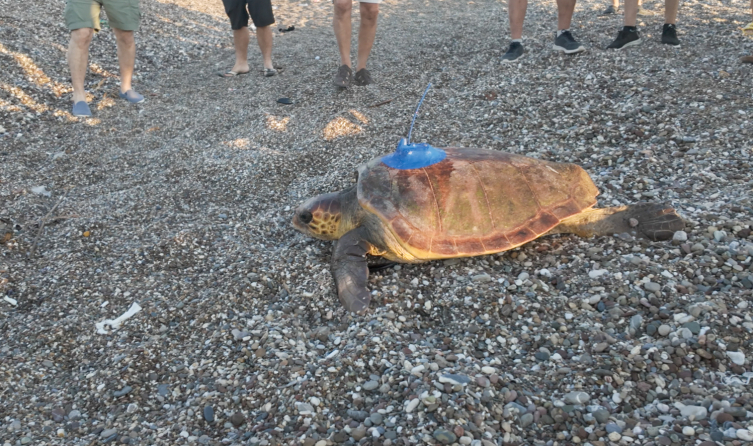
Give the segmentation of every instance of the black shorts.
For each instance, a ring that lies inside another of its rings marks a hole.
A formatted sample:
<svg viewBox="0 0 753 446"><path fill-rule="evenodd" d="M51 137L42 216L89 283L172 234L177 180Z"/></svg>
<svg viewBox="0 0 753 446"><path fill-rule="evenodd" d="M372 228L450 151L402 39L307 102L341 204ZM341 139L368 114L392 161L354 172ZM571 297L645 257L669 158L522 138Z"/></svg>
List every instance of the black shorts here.
<svg viewBox="0 0 753 446"><path fill-rule="evenodd" d="M231 26L233 30L238 30L248 26L249 14L256 28L272 25L275 21L272 9L271 0L223 0L225 10L231 22Z"/></svg>

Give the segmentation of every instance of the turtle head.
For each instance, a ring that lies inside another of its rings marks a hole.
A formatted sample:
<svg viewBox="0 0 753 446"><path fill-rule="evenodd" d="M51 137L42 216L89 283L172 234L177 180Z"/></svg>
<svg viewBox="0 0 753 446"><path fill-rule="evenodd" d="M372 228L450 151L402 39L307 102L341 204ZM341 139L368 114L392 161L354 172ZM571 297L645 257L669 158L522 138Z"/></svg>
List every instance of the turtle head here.
<svg viewBox="0 0 753 446"><path fill-rule="evenodd" d="M338 192L320 195L309 199L297 208L294 216L292 220L292 225L298 230L313 237L325 240L334 240L338 239L352 228L345 228L346 224L344 224L342 194Z"/></svg>

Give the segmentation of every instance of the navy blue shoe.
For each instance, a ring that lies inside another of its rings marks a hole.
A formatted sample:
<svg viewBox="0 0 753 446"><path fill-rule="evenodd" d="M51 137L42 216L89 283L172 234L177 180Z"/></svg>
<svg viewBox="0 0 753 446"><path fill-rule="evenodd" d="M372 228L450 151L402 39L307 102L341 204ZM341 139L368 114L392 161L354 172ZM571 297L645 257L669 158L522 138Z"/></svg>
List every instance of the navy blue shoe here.
<svg viewBox="0 0 753 446"><path fill-rule="evenodd" d="M119 93L119 97L128 101L128 102L136 104L136 103L140 103L144 101L144 97L132 89L130 89L124 93Z"/></svg>
<svg viewBox="0 0 753 446"><path fill-rule="evenodd" d="M76 117L91 117L92 115L90 108L87 102L83 101L79 101L74 104L72 108L72 115Z"/></svg>

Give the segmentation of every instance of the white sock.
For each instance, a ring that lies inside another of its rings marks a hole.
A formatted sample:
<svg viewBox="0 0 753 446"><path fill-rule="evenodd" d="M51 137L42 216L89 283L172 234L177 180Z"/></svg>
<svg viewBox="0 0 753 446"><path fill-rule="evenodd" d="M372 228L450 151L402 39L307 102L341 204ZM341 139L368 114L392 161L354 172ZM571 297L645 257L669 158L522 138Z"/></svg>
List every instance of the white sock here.
<svg viewBox="0 0 753 446"><path fill-rule="evenodd" d="M518 39L513 39L512 42L515 42L523 44L522 43L522 38Z"/></svg>
<svg viewBox="0 0 753 446"><path fill-rule="evenodd" d="M563 33L567 31L569 31L569 29L564 29L562 30L558 30L557 34L557 38L558 37Z"/></svg>

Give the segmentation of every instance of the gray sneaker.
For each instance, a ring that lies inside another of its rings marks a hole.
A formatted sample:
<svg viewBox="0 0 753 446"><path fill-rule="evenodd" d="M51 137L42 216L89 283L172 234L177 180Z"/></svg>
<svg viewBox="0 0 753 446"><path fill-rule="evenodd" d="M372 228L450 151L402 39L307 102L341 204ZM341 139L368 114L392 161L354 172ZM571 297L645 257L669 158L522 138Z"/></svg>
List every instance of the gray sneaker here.
<svg viewBox="0 0 753 446"><path fill-rule="evenodd" d="M338 70L337 74L334 79L334 84L339 87L346 88L350 86L353 80L353 74L351 68L346 65L342 65Z"/></svg>
<svg viewBox="0 0 753 446"><path fill-rule="evenodd" d="M523 45L519 42L512 42L510 45L508 50L501 58L502 63L508 63L520 59L524 54L524 49Z"/></svg>
<svg viewBox="0 0 753 446"><path fill-rule="evenodd" d="M564 52L566 54L573 54L585 51L585 47L576 41L575 40L569 30L565 30L558 36L556 36L553 47L553 49Z"/></svg>

